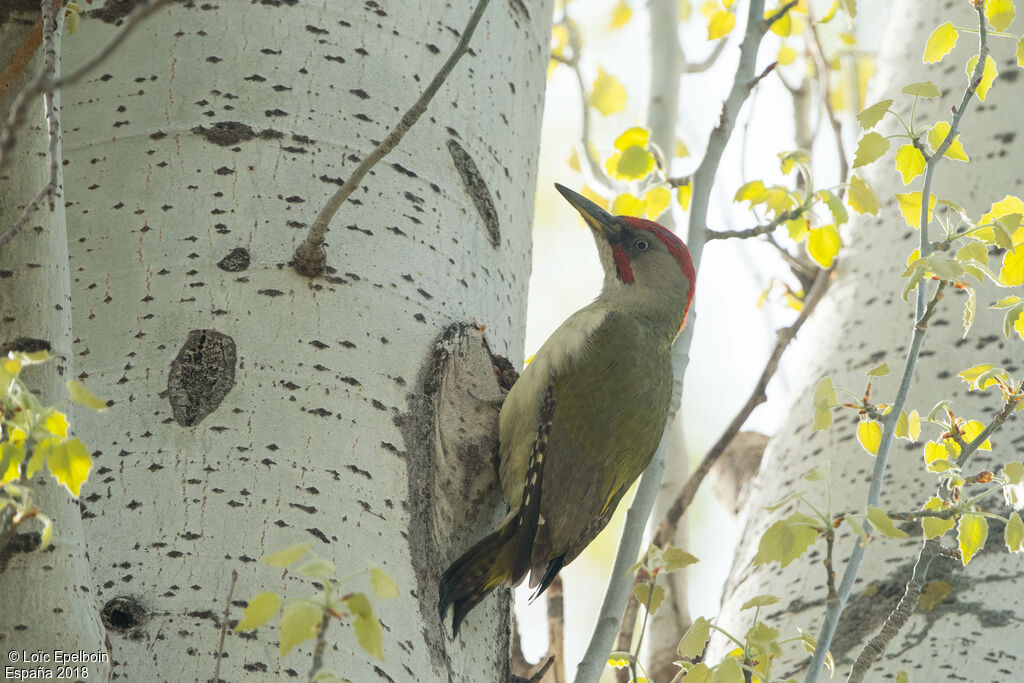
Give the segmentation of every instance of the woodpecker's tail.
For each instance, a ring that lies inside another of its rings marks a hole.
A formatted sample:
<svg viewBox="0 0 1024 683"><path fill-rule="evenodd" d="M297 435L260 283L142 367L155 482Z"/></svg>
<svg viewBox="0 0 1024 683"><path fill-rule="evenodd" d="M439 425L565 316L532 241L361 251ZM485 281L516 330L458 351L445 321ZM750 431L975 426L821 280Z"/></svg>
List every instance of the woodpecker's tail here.
<svg viewBox="0 0 1024 683"><path fill-rule="evenodd" d="M485 537L460 556L444 573L439 584L439 613L443 622L449 606L453 607L453 635L457 635L461 623L466 615L494 589L508 579L515 547L516 515L510 515L496 531Z"/></svg>

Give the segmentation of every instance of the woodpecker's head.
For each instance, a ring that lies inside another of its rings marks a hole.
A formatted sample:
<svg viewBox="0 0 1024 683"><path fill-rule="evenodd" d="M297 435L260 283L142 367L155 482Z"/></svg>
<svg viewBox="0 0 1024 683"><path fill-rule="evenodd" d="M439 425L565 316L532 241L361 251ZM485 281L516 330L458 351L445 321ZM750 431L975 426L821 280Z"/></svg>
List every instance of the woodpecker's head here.
<svg viewBox="0 0 1024 683"><path fill-rule="evenodd" d="M604 287L600 297L616 308L636 311L670 327L674 324L673 335L682 325L693 298L695 271L686 245L673 233L654 222L634 217L614 216L581 195L557 183L555 187L580 214L591 229L605 273Z"/></svg>

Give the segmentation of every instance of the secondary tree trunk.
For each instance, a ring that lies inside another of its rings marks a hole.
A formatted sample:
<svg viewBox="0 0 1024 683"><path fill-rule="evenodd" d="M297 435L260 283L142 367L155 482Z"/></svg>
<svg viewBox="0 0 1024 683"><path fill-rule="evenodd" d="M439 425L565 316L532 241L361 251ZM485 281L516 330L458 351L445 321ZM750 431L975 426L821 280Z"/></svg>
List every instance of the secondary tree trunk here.
<svg viewBox="0 0 1024 683"><path fill-rule="evenodd" d="M847 235L838 278L803 333L806 349L813 349L794 394L791 411L768 448L754 492L743 513L746 521L722 608L721 626L733 634L746 632L751 614L738 609L750 597L767 592L783 598L777 609L762 609L761 618L791 637L798 625L817 635L825 600L824 541L782 571L777 565L750 567L761 534L769 524L792 507L768 514L762 507L795 490L817 490L798 477L809 468L830 460L834 512L863 513L872 461L855 439L857 415L841 410L830 432L812 432L812 396L815 384L824 375L832 375L836 385L863 392L866 371L886 360L894 373L873 383L872 399L879 403L893 398L913 326L913 305L902 300L900 275L919 235L901 219L892 194L920 190L920 180L905 188L890 160L876 163L867 175L882 200L882 215L857 219ZM1019 597L1020 556L1006 554L1000 525L991 526L986 547L965 570L959 563L938 557L932 564L924 602L865 679L880 680L906 668L914 680L1003 681L1018 667L1024 606ZM984 103L972 102L960 129L970 165L944 159L937 170L934 194L962 202L975 220L1005 194L1020 194L1024 140L1020 133L1020 107L1024 92L1011 41L992 37L991 46L1001 74ZM1020 376L1021 340L1003 338L1001 313L986 308L1007 292L988 285L978 288L978 318L966 339L961 341L964 294L947 294L931 323L907 407L926 414L938 400L951 397L956 414L988 421L1001 404L998 395L969 392L955 373L978 363L992 362ZM967 84L964 63L978 48L973 34L962 34L957 49L939 65L922 66L924 42L936 26L950 19L956 26L976 26L976 16L968 2L921 3L903 0L893 5L870 101L894 96L902 114L909 115L910 98L897 94L904 84L931 79L943 90L943 98L918 102L918 121L948 120L951 104L958 103ZM920 525L905 524L912 538L900 541L874 535L831 650L842 674L900 599L921 543ZM884 510L915 509L934 492L936 477L923 471L922 445L899 440L894 444L881 501ZM972 456L968 474L981 469L998 470L1002 463L1019 458L1014 448L1024 437L1024 420L1009 421L993 438L993 451ZM840 577L854 540L844 524L834 553ZM808 660L794 653L774 668L780 676L799 675ZM921 441L937 438L936 426L924 426ZM709 659L717 662L727 644L719 642ZM939 234L938 220L932 222L932 240ZM943 543L955 546L955 534L949 534Z"/></svg>
<svg viewBox="0 0 1024 683"><path fill-rule="evenodd" d="M0 648L4 655L0 664L23 678L42 669L55 676L61 667L54 650L69 652L83 651L108 658L90 666L90 674L101 679L109 675L109 655L94 596L77 502L44 471L29 482L36 505L55 522L52 546L43 552L32 551L38 546L40 525L26 521L8 545L0 550ZM0 357L6 357L6 349L29 350L50 349L54 358L45 365L27 368L21 376L47 405L66 400L65 380L71 375L71 315L65 215L59 196L53 212L46 205L34 214L18 237L0 250L0 350ZM0 177L0 233L6 232L18 219L26 205L45 187L50 175L46 124L41 114L20 131L12 165ZM31 35L40 15L36 4L0 13L0 64L9 64L18 48L39 42ZM43 57L39 49L0 104L0 120L6 120L18 91L36 75ZM28 653L30 657L9 656L10 652ZM11 519L2 518L0 527L5 527ZM33 111L42 114L41 103Z"/></svg>
<svg viewBox="0 0 1024 683"><path fill-rule="evenodd" d="M492 2L466 54L417 126L370 174L331 224L327 276L310 281L288 266L293 250L325 199L409 108L451 51L471 10L468 3L267 2L169 5L143 25L94 76L64 94L70 113L65 141L76 368L98 394L115 402L109 413L80 421L82 439L96 450L97 470L84 490L90 557L113 646L117 674L124 680L210 680L232 571L239 571L230 618L241 617L241 602L266 589L299 599L316 593L310 581L256 561L284 547L306 540L345 577L379 565L399 583L398 600L372 600L384 628L384 662L364 653L347 624L327 630L326 667L353 681L493 680L507 670L509 630L507 592L475 611L455 644L436 616L436 581L441 569L504 512L493 489L492 455L486 445L462 443L444 416L461 399L465 418L493 419L494 376L475 374L477 400L459 384L460 358L479 358L471 329L452 328L441 347L435 344L454 323L478 323L493 352L520 362L537 151L551 8L545 0ZM281 680L310 670L310 644L279 660L276 624L240 636L229 632L220 674L224 680ZM91 13L65 45L65 63L77 63L108 40L128 3L110 2ZM345 590L369 591L367 576L359 573Z"/></svg>

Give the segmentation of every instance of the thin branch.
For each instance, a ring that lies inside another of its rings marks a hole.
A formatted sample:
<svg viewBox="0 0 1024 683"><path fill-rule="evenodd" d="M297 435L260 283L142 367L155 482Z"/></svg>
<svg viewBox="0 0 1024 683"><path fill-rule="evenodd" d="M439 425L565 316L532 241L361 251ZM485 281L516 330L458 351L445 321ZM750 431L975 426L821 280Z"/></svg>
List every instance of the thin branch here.
<svg viewBox="0 0 1024 683"><path fill-rule="evenodd" d="M555 662L551 683L564 683L565 679L564 634L565 627L564 612L564 597L562 576L556 576L546 592L547 599L549 648L548 652L550 656L549 663L544 667L550 666L551 661Z"/></svg>
<svg viewBox="0 0 1024 683"><path fill-rule="evenodd" d="M848 160L842 138L842 126L836 115L831 103L832 93L829 72L819 34L814 19L810 17L807 23L810 28L814 50L816 69L818 73L823 93L823 105L834 136L837 153L839 158L840 178L840 185L845 187L847 181L849 168Z"/></svg>
<svg viewBox="0 0 1024 683"><path fill-rule="evenodd" d="M308 683L313 683L317 674L323 669L323 657L326 647L326 639L325 635L330 623L330 615L325 610L321 618L320 628L317 633L314 646L310 671L308 675Z"/></svg>
<svg viewBox="0 0 1024 683"><path fill-rule="evenodd" d="M958 467L963 467L969 457L997 430L1009 419L1022 399L1021 397L1006 400L1004 407L995 415L992 422L986 426L984 430L968 444L961 446L961 453L957 458L955 462Z"/></svg>
<svg viewBox="0 0 1024 683"><path fill-rule="evenodd" d="M833 555L835 536L835 532L834 528L830 528L825 532L826 544L826 552L823 561L823 565L826 571L827 599L832 600L836 599L837 594L835 581L836 577L836 573L834 569Z"/></svg>
<svg viewBox="0 0 1024 683"><path fill-rule="evenodd" d="M12 107L6 126L0 136L0 174L9 165L11 154L16 144L16 133L26 120L28 111L35 97L44 93L53 93L59 88L76 82L86 75L107 58L139 23L169 0L151 0L151 2L137 7L125 17L124 22L108 43L96 54L71 73L56 79L41 72L38 76L22 90Z"/></svg>
<svg viewBox="0 0 1024 683"><path fill-rule="evenodd" d="M708 229L705 234L708 241L719 239L728 239L733 238L746 239L770 233L784 223L801 217L810 207L810 203L808 202L778 215L769 223L742 230L717 231Z"/></svg>
<svg viewBox="0 0 1024 683"><path fill-rule="evenodd" d="M706 58L700 62L692 63L686 61L684 56L684 63L681 70L685 74L702 73L706 71L715 64L723 52L728 40L724 38L718 41L715 46Z"/></svg>
<svg viewBox="0 0 1024 683"><path fill-rule="evenodd" d="M923 545L913 569L911 578L906 586L904 594L895 608L886 619L879 631L864 647L858 656L847 679L847 683L860 683L875 660L884 653L887 646L905 624L917 607L921 593L927 579L927 574L931 563L938 553L941 546L937 539L928 539Z"/></svg>
<svg viewBox="0 0 1024 683"><path fill-rule="evenodd" d="M0 102L6 97L9 91L21 77L42 42L42 18L35 22L27 35L0 72ZM63 0L52 0L55 11L63 5Z"/></svg>
<svg viewBox="0 0 1024 683"><path fill-rule="evenodd" d="M368 154L339 189L327 201L317 216L306 237L294 251L295 269L310 277L316 277L324 272L326 265L326 256L323 245L330 221L369 171L396 146L426 110L428 105L463 55L467 52L471 38L490 0L480 0L472 13L454 50L417 100L380 144Z"/></svg>
<svg viewBox="0 0 1024 683"><path fill-rule="evenodd" d="M927 235L930 219L929 200L935 169L957 133L960 122L979 84L988 52L984 2L975 6L980 26L979 37L979 58L959 108L954 113L949 133L934 155L926 161L925 175L922 193L922 208L920 222L920 254L927 257L932 247ZM892 409L883 420L883 433L875 460L866 505L878 506L889 454L898 417L906 402L927 328L915 324L905 363L903 374ZM836 599L827 601L826 612L813 656L805 678L805 683L817 683L819 679L841 615L853 588L866 547L858 543L854 545L845 569ZM921 321L926 314L925 287L923 281L917 288L915 320Z"/></svg>
<svg viewBox="0 0 1024 683"><path fill-rule="evenodd" d="M219 683L220 679L220 670L227 630L229 626L231 602L238 575L237 570L232 569L231 580L227 594L220 632L217 652L215 660L215 668L213 678L213 683Z"/></svg>
<svg viewBox="0 0 1024 683"><path fill-rule="evenodd" d="M681 518L692 502L701 484L715 463L734 438L755 408L766 400L765 392L768 384L777 369L783 354L823 297L828 288L834 269L820 271L804 302L804 307L793 324L778 331L776 344L757 382L746 402L691 475L662 520L652 542L657 546L662 547L674 532Z"/></svg>

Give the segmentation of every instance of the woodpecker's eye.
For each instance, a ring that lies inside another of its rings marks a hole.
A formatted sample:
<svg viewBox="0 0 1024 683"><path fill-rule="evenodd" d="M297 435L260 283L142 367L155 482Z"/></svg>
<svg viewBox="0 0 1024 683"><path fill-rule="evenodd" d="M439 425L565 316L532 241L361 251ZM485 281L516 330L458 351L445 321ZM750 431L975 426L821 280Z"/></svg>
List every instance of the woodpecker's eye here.
<svg viewBox="0 0 1024 683"><path fill-rule="evenodd" d="M646 240L642 239L637 239L634 243L634 248L641 251L649 249L649 244Z"/></svg>

